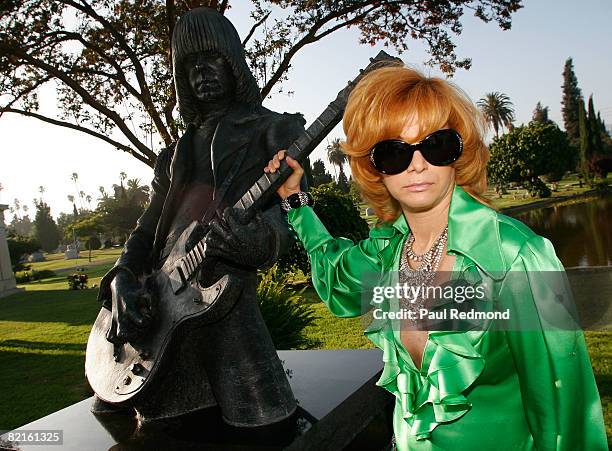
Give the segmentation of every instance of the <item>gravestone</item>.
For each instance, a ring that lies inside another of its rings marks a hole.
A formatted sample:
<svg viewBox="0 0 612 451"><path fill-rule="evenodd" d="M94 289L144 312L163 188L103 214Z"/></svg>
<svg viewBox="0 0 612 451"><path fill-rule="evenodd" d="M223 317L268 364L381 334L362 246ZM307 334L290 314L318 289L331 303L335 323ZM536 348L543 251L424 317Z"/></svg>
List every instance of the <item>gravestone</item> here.
<svg viewBox="0 0 612 451"><path fill-rule="evenodd" d="M36 251L29 256L28 261L29 262L33 263L34 262L41 262L45 261L45 258L43 252L39 251Z"/></svg>
<svg viewBox="0 0 612 451"><path fill-rule="evenodd" d="M0 436L0 448L11 445L23 451L57 448L68 451L95 450L194 450L207 449L211 450L324 451L349 450L382 450L390 442L392 433L392 413L396 398L375 383L381 375L382 353L377 349L363 350L336 350L278 351L278 355L288 376L298 407L293 416L281 422L258 428L238 428L224 424L216 408L203 409L178 418L141 424L137 416L119 414L95 415L90 412L92 397ZM57 437L49 436L47 443L37 442L27 434L36 431L57 432ZM170 385L166 389L175 390L180 387Z"/></svg>
<svg viewBox="0 0 612 451"><path fill-rule="evenodd" d="M79 257L79 253L78 246L74 244L69 244L71 245L68 245L66 250L65 253L65 259L78 259Z"/></svg>
<svg viewBox="0 0 612 451"><path fill-rule="evenodd" d="M6 229L4 221L4 210L8 210L8 205L0 204L0 298L22 290L16 288L16 283L12 269L6 236Z"/></svg>

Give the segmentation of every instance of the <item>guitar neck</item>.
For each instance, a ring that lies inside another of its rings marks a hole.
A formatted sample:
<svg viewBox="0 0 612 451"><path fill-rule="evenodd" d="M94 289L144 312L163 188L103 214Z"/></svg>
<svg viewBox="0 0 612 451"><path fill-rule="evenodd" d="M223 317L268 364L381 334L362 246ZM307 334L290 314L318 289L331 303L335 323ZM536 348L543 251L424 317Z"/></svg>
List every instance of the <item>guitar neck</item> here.
<svg viewBox="0 0 612 451"><path fill-rule="evenodd" d="M287 154L302 163L340 121L344 111L343 105L339 108L338 101L331 102L320 116L295 140L287 150ZM268 200L271 195L278 189L291 174L293 170L282 160L280 170L273 173L264 173L255 183L239 200L233 207L243 209L248 213L252 213Z"/></svg>

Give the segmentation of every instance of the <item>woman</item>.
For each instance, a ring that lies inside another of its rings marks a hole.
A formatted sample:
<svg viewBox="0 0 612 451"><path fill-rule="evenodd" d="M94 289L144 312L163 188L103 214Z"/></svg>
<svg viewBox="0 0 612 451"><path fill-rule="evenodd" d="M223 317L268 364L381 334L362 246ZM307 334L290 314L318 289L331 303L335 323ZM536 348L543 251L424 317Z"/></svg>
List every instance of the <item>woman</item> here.
<svg viewBox="0 0 612 451"><path fill-rule="evenodd" d="M459 280L481 284L515 315L513 326L502 326L502 320L489 321L485 327L426 331L409 325L419 318L394 319L390 316L373 322L365 333L383 352L384 368L378 384L397 396L394 414L394 436L398 450L504 450L607 450L601 405L582 331L577 327L553 327L556 319L575 326L565 307L554 301L570 293L563 270L551 243L518 221L495 211L484 197L488 151L482 139L486 125L471 101L460 89L440 78L427 78L414 70L400 66L379 69L365 76L354 89L348 102L343 121L346 138L342 149L349 156L353 177L382 224L372 229L368 238L355 245L349 239L332 237L314 213L310 196L298 192L303 171L299 163L280 150L263 171L274 172L284 157L294 172L278 190L290 223L310 256L314 288L333 314L340 317L358 317L375 304L361 307L367 274L378 274L386 282L423 280L438 285ZM411 306L402 293L390 301L392 306ZM557 278L544 279L542 271L557 271ZM435 281L426 279L434 273Z"/></svg>

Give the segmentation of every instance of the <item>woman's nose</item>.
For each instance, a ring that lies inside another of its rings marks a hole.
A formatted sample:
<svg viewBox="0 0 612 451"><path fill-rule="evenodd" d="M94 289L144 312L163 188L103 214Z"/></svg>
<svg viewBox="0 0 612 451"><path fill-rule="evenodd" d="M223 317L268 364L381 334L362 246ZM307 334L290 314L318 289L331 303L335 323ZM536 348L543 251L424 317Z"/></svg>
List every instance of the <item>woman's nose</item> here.
<svg viewBox="0 0 612 451"><path fill-rule="evenodd" d="M410 165L407 169L408 172L413 171L417 172L421 172L426 169L428 164L419 150L414 152Z"/></svg>

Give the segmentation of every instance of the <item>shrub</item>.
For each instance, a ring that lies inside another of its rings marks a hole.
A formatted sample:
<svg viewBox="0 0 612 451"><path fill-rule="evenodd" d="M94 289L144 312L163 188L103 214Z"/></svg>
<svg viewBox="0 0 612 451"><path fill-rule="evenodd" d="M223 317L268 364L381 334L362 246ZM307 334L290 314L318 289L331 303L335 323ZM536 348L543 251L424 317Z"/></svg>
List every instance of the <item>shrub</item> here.
<svg viewBox="0 0 612 451"><path fill-rule="evenodd" d="M26 270L22 271L17 271L15 274L16 283L21 284L27 283L33 281L54 277L57 276L55 272L51 270L43 270L39 271L31 270L30 269L29 265Z"/></svg>
<svg viewBox="0 0 612 451"><path fill-rule="evenodd" d="M536 177L532 181L528 181L524 184L529 193L533 197L539 197L543 198L550 197L551 193L550 189L543 181Z"/></svg>
<svg viewBox="0 0 612 451"><path fill-rule="evenodd" d="M265 272L258 272L259 282L256 291L260 309L273 341L276 349L285 349L308 348L312 344L304 335L304 329L315 321L314 311L310 305L305 303L301 295L304 289L297 292L288 285L288 275L279 272L276 265Z"/></svg>

